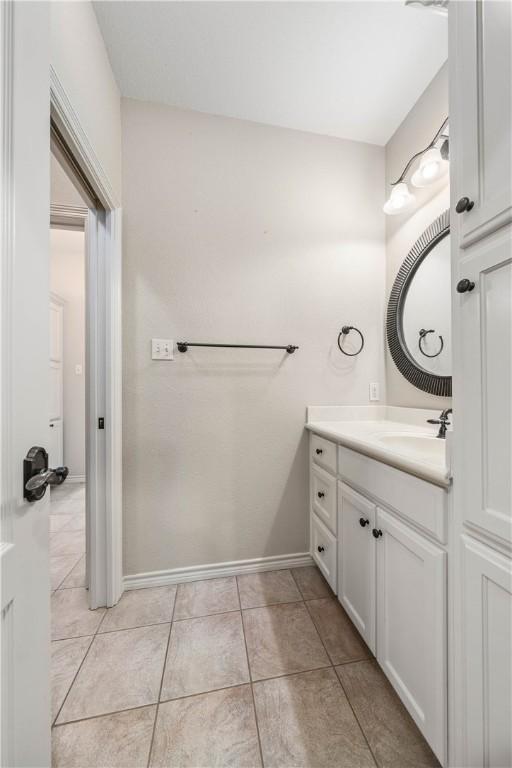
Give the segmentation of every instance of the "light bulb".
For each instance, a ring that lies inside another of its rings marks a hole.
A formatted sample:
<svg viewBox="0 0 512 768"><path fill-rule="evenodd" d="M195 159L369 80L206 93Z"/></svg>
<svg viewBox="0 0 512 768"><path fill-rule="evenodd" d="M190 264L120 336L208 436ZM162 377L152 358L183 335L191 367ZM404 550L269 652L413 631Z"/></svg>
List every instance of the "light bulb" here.
<svg viewBox="0 0 512 768"><path fill-rule="evenodd" d="M391 194L388 200L383 207L384 212L389 215L393 215L398 214L410 208L415 202L415 196L410 192L406 183L405 182L401 182L392 186Z"/></svg>
<svg viewBox="0 0 512 768"><path fill-rule="evenodd" d="M440 150L436 147L428 150L421 157L419 167L412 176L411 183L415 186L419 188L425 187L432 183L444 175L448 168L448 162L442 159Z"/></svg>

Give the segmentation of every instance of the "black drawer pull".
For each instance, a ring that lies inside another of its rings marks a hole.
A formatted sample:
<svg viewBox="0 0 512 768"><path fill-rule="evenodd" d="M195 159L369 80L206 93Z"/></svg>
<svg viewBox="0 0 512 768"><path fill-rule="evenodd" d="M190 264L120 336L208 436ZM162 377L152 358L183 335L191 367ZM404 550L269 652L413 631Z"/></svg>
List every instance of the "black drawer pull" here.
<svg viewBox="0 0 512 768"><path fill-rule="evenodd" d="M470 200L467 196L463 196L465 197L460 198L456 205L455 209L458 214L465 212L469 212L474 206L474 202Z"/></svg>
<svg viewBox="0 0 512 768"><path fill-rule="evenodd" d="M323 454L323 449L317 448L316 450L316 454L319 455Z"/></svg>
<svg viewBox="0 0 512 768"><path fill-rule="evenodd" d="M318 498L320 499L325 497L325 493L319 491L317 494Z"/></svg>
<svg viewBox="0 0 512 768"><path fill-rule="evenodd" d="M475 283L466 278L460 280L457 284L456 289L458 293L470 292L475 288Z"/></svg>
<svg viewBox="0 0 512 768"><path fill-rule="evenodd" d="M362 517L359 519L359 523L363 528L367 525L369 525L369 520Z"/></svg>
<svg viewBox="0 0 512 768"><path fill-rule="evenodd" d="M379 529L373 528L372 532L373 536L377 539L383 535L381 530Z"/></svg>
<svg viewBox="0 0 512 768"><path fill-rule="evenodd" d="M324 552L324 547L320 545L318 545L317 548L318 552L320 553Z"/></svg>

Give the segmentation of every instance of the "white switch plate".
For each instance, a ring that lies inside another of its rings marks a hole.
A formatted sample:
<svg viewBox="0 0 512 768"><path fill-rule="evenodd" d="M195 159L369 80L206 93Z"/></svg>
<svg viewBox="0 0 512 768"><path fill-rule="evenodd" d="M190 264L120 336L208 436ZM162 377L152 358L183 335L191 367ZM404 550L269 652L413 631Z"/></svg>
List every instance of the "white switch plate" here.
<svg viewBox="0 0 512 768"><path fill-rule="evenodd" d="M152 359L155 360L174 360L174 348L173 341L169 339L151 339Z"/></svg>
<svg viewBox="0 0 512 768"><path fill-rule="evenodd" d="M379 383L375 382L369 384L369 400L372 401L380 401Z"/></svg>

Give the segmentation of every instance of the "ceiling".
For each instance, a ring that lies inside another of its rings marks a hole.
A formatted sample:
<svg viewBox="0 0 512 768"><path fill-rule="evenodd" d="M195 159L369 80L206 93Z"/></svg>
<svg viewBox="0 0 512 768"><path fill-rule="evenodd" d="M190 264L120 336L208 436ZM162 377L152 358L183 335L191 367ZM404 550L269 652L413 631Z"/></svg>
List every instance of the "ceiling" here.
<svg viewBox="0 0 512 768"><path fill-rule="evenodd" d="M403 6L402 0L331 2L135 2L101 0L93 4L122 96L163 103L204 112L383 145L387 142L447 58L447 17Z"/></svg>

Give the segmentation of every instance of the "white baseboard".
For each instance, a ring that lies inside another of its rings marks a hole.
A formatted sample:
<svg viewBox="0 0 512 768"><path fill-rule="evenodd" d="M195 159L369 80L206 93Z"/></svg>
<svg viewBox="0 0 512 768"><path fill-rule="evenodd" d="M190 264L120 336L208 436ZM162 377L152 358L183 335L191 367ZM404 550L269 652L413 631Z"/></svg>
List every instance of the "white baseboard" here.
<svg viewBox="0 0 512 768"><path fill-rule="evenodd" d="M314 561L309 553L304 552L270 557L266 557L189 567L179 568L135 574L124 576L124 589L127 590L168 585L191 581L238 575L266 571L300 567L313 565Z"/></svg>
<svg viewBox="0 0 512 768"><path fill-rule="evenodd" d="M65 482L68 484L81 483L85 483L86 479L86 475L68 475Z"/></svg>

